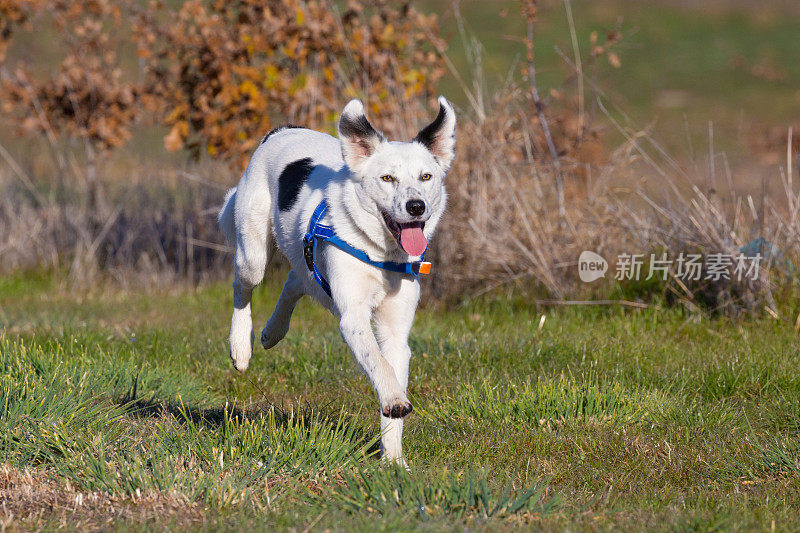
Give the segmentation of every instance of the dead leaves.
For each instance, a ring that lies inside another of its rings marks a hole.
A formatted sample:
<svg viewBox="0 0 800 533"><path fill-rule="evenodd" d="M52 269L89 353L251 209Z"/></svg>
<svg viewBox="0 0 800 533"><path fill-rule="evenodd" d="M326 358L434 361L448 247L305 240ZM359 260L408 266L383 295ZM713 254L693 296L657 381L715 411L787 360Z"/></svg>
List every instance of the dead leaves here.
<svg viewBox="0 0 800 533"><path fill-rule="evenodd" d="M381 103L391 95L406 99L432 94L434 84L443 74L436 54L424 54L430 47L426 35L436 32L436 19L419 13L405 3L396 8L385 2L366 12L358 3L350 3L341 15L331 10L326 1L273 0L269 1L241 0L208 4L194 0L187 0L168 26L150 28L158 37L138 42L142 56L149 58L147 91L157 95L171 129L164 142L173 149L185 146L196 155L204 153L238 162L246 161L253 147L252 139L258 139L277 122L294 121L320 129L330 128L331 110L338 110L346 99L357 95L376 103L378 116L383 110Z"/></svg>
<svg viewBox="0 0 800 533"><path fill-rule="evenodd" d="M62 2L36 2L21 0L0 0L0 14L13 13L4 23L27 24L41 12L48 12L52 17L52 24L63 40L64 57L49 77L35 77L30 74L28 65L17 64L10 74L1 79L3 109L8 112L13 122L22 133L63 133L73 137L89 141L97 151L104 152L124 145L131 136L131 126L139 115L138 101L141 94L141 87L125 78L116 54L117 34L122 23L122 12L119 6L108 0L96 0L70 3Z"/></svg>

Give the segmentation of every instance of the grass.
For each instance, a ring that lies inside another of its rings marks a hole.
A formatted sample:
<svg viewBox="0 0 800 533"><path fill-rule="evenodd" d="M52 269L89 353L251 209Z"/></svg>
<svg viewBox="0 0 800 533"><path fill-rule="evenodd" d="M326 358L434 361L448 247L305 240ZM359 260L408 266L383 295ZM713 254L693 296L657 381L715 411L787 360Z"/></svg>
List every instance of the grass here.
<svg viewBox="0 0 800 533"><path fill-rule="evenodd" d="M226 284L135 293L98 286L85 291L69 290L51 276L27 275L0 279L0 498L4 503L0 518L13 529L73 527L133 529L248 529L263 527L351 530L537 527L547 529L704 530L797 529L800 506L800 385L797 334L789 324L773 321L737 322L700 320L676 310L560 309L543 311L510 299L474 303L456 310L422 309L412 335L411 399L416 408L406 426L405 446L412 473L382 466L376 458L377 414L374 395L336 332L335 321L308 300L299 304L289 336L271 352L258 351L246 375L231 370L225 343L230 295ZM277 279L256 291L256 326L266 320L280 288Z"/></svg>

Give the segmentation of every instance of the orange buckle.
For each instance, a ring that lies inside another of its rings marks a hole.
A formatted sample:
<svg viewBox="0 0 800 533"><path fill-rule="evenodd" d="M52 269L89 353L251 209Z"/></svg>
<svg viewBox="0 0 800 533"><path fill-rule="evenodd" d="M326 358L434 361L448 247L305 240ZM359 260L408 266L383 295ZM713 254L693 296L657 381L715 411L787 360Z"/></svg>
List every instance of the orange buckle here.
<svg viewBox="0 0 800 533"><path fill-rule="evenodd" d="M418 274L430 274L431 270L431 263L429 262L419 262L415 264L416 268Z"/></svg>

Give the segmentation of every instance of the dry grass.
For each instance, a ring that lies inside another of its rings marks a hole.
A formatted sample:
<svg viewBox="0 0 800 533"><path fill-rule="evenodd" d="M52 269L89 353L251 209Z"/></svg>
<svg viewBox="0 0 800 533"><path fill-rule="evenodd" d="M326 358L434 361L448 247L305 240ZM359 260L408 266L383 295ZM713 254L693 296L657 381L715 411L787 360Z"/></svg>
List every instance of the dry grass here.
<svg viewBox="0 0 800 533"><path fill-rule="evenodd" d="M519 152L532 132L491 123L470 122L462 127L460 156L450 179L451 205L437 252L444 271L436 281L454 296L478 294L511 283L518 290L539 290L554 298L581 298L597 293L577 279L577 259L582 250L592 250L611 260L621 253L666 255L674 260L682 253L741 255L742 251L761 253L765 260L757 280L741 282L726 280L683 283L671 269L667 284L635 288L632 296L647 299L667 295L696 309L697 305L730 314L776 306L772 291L792 285L800 238L800 191L786 169L792 169L794 153L789 139L785 164L771 170L772 191L763 186L757 195L748 179L734 179L724 153L714 153L712 137L706 164L688 172L644 132L616 124L627 141L602 162L583 163L571 161L566 213L559 217L554 192L554 169L532 157L521 157ZM499 138L497 130L516 132L521 139ZM587 169L592 177L581 180L575 168Z"/></svg>
<svg viewBox="0 0 800 533"><path fill-rule="evenodd" d="M0 225L4 228L0 244L0 271L8 273L16 271L45 268L61 272L74 282L90 282L99 276L111 278L122 286L170 282L180 279L196 282L211 276L217 277L226 271L230 248L221 242L216 223L216 212L221 188L197 184L179 177L180 181L173 180L180 170L166 172L172 184L166 182L167 177L153 179L150 183L124 186L113 192L95 209L88 209L80 196L74 198L37 200L0 177L0 187L4 191L0 200Z"/></svg>
<svg viewBox="0 0 800 533"><path fill-rule="evenodd" d="M609 282L596 289L577 280L577 258L582 250L593 250L611 260L621 253L667 253L673 259L680 253L737 253L748 244L759 243L767 266L756 283L681 283L672 272L667 286L635 288L631 297L647 300L668 295L672 300L732 314L778 307L772 292L790 286L800 238L800 194L783 167L776 169L782 195L763 190L760 196L740 191L718 153L715 188L706 173L691 176L659 149L652 139L629 131L629 141L601 162L585 163L565 158L562 167L567 169L567 207L563 216L558 215L553 166L537 157L535 123L513 128L508 115L489 113L491 120L462 118L459 135L459 153L448 181L450 208L431 252L436 265L432 281L433 295L447 301L458 301L508 286L542 297L579 299L612 293L617 286ZM88 211L80 201L47 201L40 203L6 177L0 208L0 223L4 228L0 244L0 267L4 272L43 267L67 272L71 281L87 282L104 275L124 285L149 284L184 279L191 282L228 275L230 251L219 236L214 215L223 189L219 181L233 182L217 168L192 167L189 180L172 170L154 182L115 188L99 211ZM496 101L519 114L525 113L525 97L517 95L515 100ZM636 183L637 172L659 178L661 186ZM618 193L620 182L633 183L626 193ZM582 168L588 176L581 178L575 169Z"/></svg>

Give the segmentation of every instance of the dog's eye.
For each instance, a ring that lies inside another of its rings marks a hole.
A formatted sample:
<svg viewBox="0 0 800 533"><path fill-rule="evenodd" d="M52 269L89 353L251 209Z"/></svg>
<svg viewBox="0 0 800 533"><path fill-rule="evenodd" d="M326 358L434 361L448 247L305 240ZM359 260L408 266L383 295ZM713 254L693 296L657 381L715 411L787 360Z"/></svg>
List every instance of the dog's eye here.
<svg viewBox="0 0 800 533"><path fill-rule="evenodd" d="M383 175L382 177L381 175L381 180L385 182L391 182L395 181L395 178L393 176L389 175Z"/></svg>
<svg viewBox="0 0 800 533"><path fill-rule="evenodd" d="M429 181L431 178L432 180L432 175L429 173L425 173L421 175L419 179L422 181Z"/></svg>

